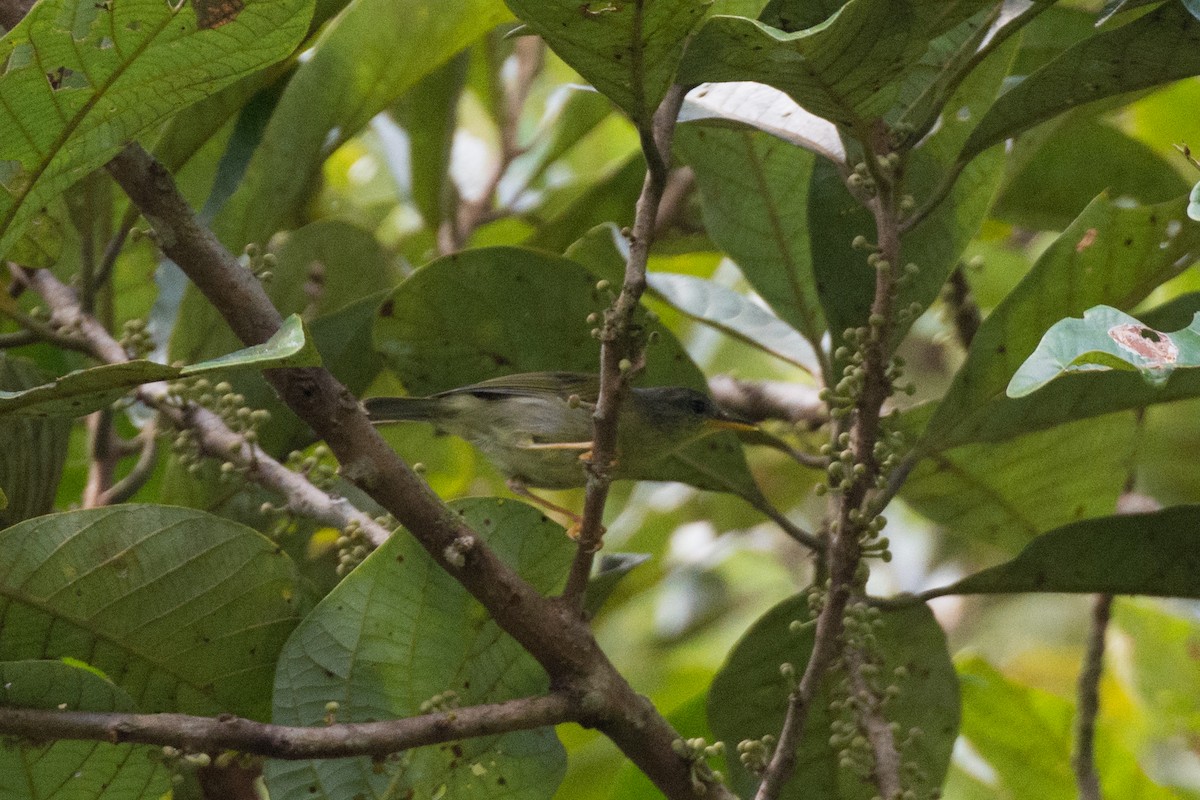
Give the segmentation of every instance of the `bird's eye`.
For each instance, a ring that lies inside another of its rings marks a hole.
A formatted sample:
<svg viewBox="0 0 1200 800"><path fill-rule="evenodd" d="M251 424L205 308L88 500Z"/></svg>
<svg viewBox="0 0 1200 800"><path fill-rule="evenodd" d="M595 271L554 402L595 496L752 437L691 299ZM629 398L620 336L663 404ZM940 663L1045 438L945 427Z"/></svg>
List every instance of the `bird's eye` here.
<svg viewBox="0 0 1200 800"><path fill-rule="evenodd" d="M700 415L708 413L709 407L705 398L696 396L689 401L690 410L695 414Z"/></svg>

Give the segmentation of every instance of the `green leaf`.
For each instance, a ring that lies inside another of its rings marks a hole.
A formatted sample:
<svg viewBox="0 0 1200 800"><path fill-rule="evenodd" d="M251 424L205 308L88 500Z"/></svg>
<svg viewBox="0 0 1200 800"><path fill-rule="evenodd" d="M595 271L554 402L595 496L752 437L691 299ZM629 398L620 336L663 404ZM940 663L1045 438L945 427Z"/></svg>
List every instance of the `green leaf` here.
<svg viewBox="0 0 1200 800"><path fill-rule="evenodd" d="M199 511L159 506L127 505L78 511L31 519L0 532L0 550L10 555L0 567L0 611L6 622L0 633L0 660L14 660L71 657L84 660L105 672L147 712L174 711L197 714L230 712L261 720L267 717L271 676L279 649L298 619L295 572L291 563L270 540L243 526Z"/></svg>
<svg viewBox="0 0 1200 800"><path fill-rule="evenodd" d="M898 97L899 85L895 82L925 51L930 41L989 4L980 0L851 0L825 22L791 34L754 20L737 17L717 16L707 20L690 43L680 68L680 81L686 84L733 81L756 81L784 91L811 113L852 128L860 128L867 120L881 117Z"/></svg>
<svg viewBox="0 0 1200 800"><path fill-rule="evenodd" d="M649 286L669 304L688 316L703 322L817 376L822 373L819 359L810 341L769 311L754 303L740 293L709 280L685 274L654 272L647 276Z"/></svg>
<svg viewBox="0 0 1200 800"><path fill-rule="evenodd" d="M1037 538L1010 561L971 575L949 586L927 592L925 596L1035 592L1130 594L1200 598L1200 555L1195 546L1195 529L1200 520L1200 506L1186 505L1146 514L1128 514L1086 520L1066 525Z"/></svg>
<svg viewBox="0 0 1200 800"><path fill-rule="evenodd" d="M823 156L837 163L846 162L846 152L836 125L803 109L789 96L775 88L754 82L704 83L687 94L678 119L679 123L703 121L708 127L720 125L737 129L754 128ZM677 146L683 129L676 129Z"/></svg>
<svg viewBox="0 0 1200 800"><path fill-rule="evenodd" d="M600 556L596 572L589 578L584 601L584 608L589 617L595 617L621 580L638 566L649 560L652 556L646 553L605 553Z"/></svg>
<svg viewBox="0 0 1200 800"><path fill-rule="evenodd" d="M1035 397L1012 399L1003 394L1012 376L1034 350L1046 329L1060 320L1100 304L1131 309L1156 287L1190 264L1200 243L1200 226L1185 217L1183 199L1152 206L1128 206L1101 196L1046 250L1020 284L984 321L953 383L929 424L921 448L931 451L970 441L996 441L1070 421L1194 394L1186 383L1173 381L1163 390L1152 389L1134 374L1124 375L1118 389L1098 394L1090 390L1089 376L1074 375L1059 379Z"/></svg>
<svg viewBox="0 0 1200 800"><path fill-rule="evenodd" d="M298 314L292 314L284 320L278 331L265 343L250 346L226 355L181 368L180 376L193 376L239 369L259 369L320 366L321 359Z"/></svg>
<svg viewBox="0 0 1200 800"><path fill-rule="evenodd" d="M297 315L291 315L266 343L245 348L227 355L182 368L164 365L145 360L103 365L73 372L59 378L54 382L15 392L0 390L0 415L55 416L79 416L106 407L121 397L130 389L143 383L246 369L262 369L319 365L321 358L305 333L303 324Z"/></svg>
<svg viewBox="0 0 1200 800"><path fill-rule="evenodd" d="M966 160L1005 139L1078 105L1200 74L1200 23L1180 3L1170 2L1127 24L1095 35L1072 47L1001 97L989 110L964 146L961 158Z"/></svg>
<svg viewBox="0 0 1200 800"><path fill-rule="evenodd" d="M22 743L0 749L0 796L30 800L43 800L87 797L138 800L156 800L170 789L170 774L160 762L153 759L153 747L105 744L86 741L60 741L52 744ZM128 712L136 710L132 698L124 691L90 669L87 665L52 661L24 660L0 662L0 705L13 707L106 712Z"/></svg>
<svg viewBox="0 0 1200 800"><path fill-rule="evenodd" d="M574 261L531 250L498 247L467 250L432 262L401 284L381 309L374 328L375 346L412 395L426 395L503 375L531 371L560 370L596 373L599 362L599 343L590 333L589 313L602 314L610 303L608 291L596 289L597 278ZM736 493L754 504L762 498L749 472L737 438L730 432L705 437L675 452L662 462L661 480L679 480L706 489ZM643 321L646 332L657 332L658 342L646 352L647 367L639 377L640 385L685 386L706 391L706 380L674 336L661 323Z"/></svg>
<svg viewBox="0 0 1200 800"><path fill-rule="evenodd" d="M970 551L983 542L1011 554L1040 534L1076 520L1113 513L1135 451L1136 425L1129 413L1062 425L999 443L969 444L929 455L918 463L901 490L903 499L946 531L951 545Z"/></svg>
<svg viewBox="0 0 1200 800"><path fill-rule="evenodd" d="M693 167L702 198L705 226L711 237L739 266L749 282L779 316L807 338L810 345L806 360L811 364L817 361L812 348L819 347L825 328L812 267L808 237L808 179L813 169L814 155L763 132L688 125L680 127L676 142L682 158Z"/></svg>
<svg viewBox="0 0 1200 800"><path fill-rule="evenodd" d="M1101 305L1085 311L1083 319L1066 319L1054 324L1046 333L1032 355L1020 366L1009 383L1005 393L1011 398L1021 398L1035 392L1062 375L1087 372L1093 391L1104 391L1104 373L1114 370L1137 372L1150 385L1157 388L1165 385L1175 369L1188 369L1200 366L1200 319L1194 319L1188 328L1168 333L1148 327L1135 318L1116 309Z"/></svg>
<svg viewBox="0 0 1200 800"><path fill-rule="evenodd" d="M408 134L408 161L411 178L412 198L428 229L436 230L448 214L452 216L458 200L449 172L452 145L458 122L458 106L465 86L470 56L469 51L463 51L421 79L395 108L397 120Z"/></svg>
<svg viewBox="0 0 1200 800"><path fill-rule="evenodd" d="M705 5L691 0L664 0L612 3L605 0L581 3L576 0L506 0L507 5L567 63L641 126L648 126L651 118L672 82L688 37L705 13Z"/></svg>
<svg viewBox="0 0 1200 800"><path fill-rule="evenodd" d="M217 220L216 231L226 245L237 251L250 242L264 243L280 228L293 226L327 156L425 76L508 16L501 5L490 0L354 0L321 34L310 59L301 64L285 89L242 183Z"/></svg>
<svg viewBox="0 0 1200 800"><path fill-rule="evenodd" d="M1173 609L1157 601L1124 599L1114 605L1112 622L1116 630L1124 634L1122 644L1128 648L1129 677L1133 691L1145 710L1145 718L1158 745L1177 737L1181 746L1184 738L1200 724L1200 662L1195 658L1196 648L1200 646L1200 629L1194 619L1172 613Z"/></svg>
<svg viewBox="0 0 1200 800"><path fill-rule="evenodd" d="M619 229L632 224L636 201L641 191L646 174L644 157L636 152L607 173L588 178L587 189L558 213L541 225L525 244L531 247L554 252L563 252L574 242L596 226L607 223L615 223Z"/></svg>
<svg viewBox="0 0 1200 800"><path fill-rule="evenodd" d="M882 626L873 631L876 641L872 651L879 660L879 676L884 683L896 682L901 693L888 702L886 717L905 731L918 726L925 734L900 752L902 760L919 768L922 777L911 786L918 794L940 786L947 771L959 721L958 683L941 628L923 604L882 613ZM812 649L815 626L810 623L794 634L788 629L793 621L810 619L806 593L781 602L759 619L734 648L709 690L708 719L714 735L727 743L779 734L790 693L789 681L780 674L780 664L791 663L800 675ZM780 795L781 800L812 799L866 800L878 793L875 785L861 782L851 771L839 768L838 748L830 744L831 724L832 677L828 677L810 706L795 773ZM729 761L731 787L745 798L752 795L759 781L731 757ZM894 670L903 665L908 676L894 678Z"/></svg>
<svg viewBox="0 0 1200 800"><path fill-rule="evenodd" d="M958 665L963 697L963 736L992 769L995 775L991 795L1021 800L1071 800L1079 795L1071 765L1074 709L1069 701L1010 681L979 657L963 659ZM1169 800L1177 794L1152 782L1138 766L1134 756L1116 742L1102 712L1099 722L1096 740L1096 766L1107 796L1151 800Z"/></svg>
<svg viewBox="0 0 1200 800"><path fill-rule="evenodd" d="M866 262L867 254L847 246L859 234L869 242L877 238L873 217L847 190L842 177L832 164L817 162L811 179L808 229L812 238L812 262L820 298L837 348L844 330L866 325L874 295L876 272ZM965 247L980 228L1002 173L1005 157L997 149L970 163L955 182L948 199L903 237L899 269L914 263L919 270L907 278L895 301L895 308L926 308L936 299L952 269L958 264ZM913 152L905 169L905 188L917 197L927 196L944 179L964 141L1000 89L1015 54L1015 43L1010 43L987 58L963 82L949 100L938 128ZM912 319L895 324L891 345L896 346L911 325Z"/></svg>
<svg viewBox="0 0 1200 800"><path fill-rule="evenodd" d="M39 418L27 417L0 418L0 440L4 445L0 450L0 528L49 512L53 507L66 459L72 423L66 418ZM16 390L39 385L49 377L27 360L0 353L0 386L4 390Z"/></svg>
<svg viewBox="0 0 1200 800"><path fill-rule="evenodd" d="M326 704L336 700L338 722L397 719L425 713L422 704L450 691L464 707L543 693L549 688L546 675L537 662L495 624L480 605L408 535L396 535L373 553L325 598L292 634L280 659L276 677L273 721L280 724L319 726L327 716ZM550 799L565 771L565 754L551 728L467 740L410 751L402 761L373 764L368 758L297 762L268 761L265 775L272 798L426 797ZM559 589L575 549L561 528L528 505L488 497L455 502L454 507L496 552L542 593Z"/></svg>
<svg viewBox="0 0 1200 800"><path fill-rule="evenodd" d="M1098 194L1107 191L1112 197L1130 197L1141 203L1162 202L1186 193L1188 186L1173 166L1148 146L1113 127L1090 118L1083 118L1058 125L1050 123L1019 138L1013 151L1006 159L1009 175L991 213L996 218L1031 229L1064 230ZM1105 158L1095 158L1096 153L1105 153Z"/></svg>
<svg viewBox="0 0 1200 800"><path fill-rule="evenodd" d="M0 253L6 253L31 215L78 179L111 159L122 147L175 112L215 92L241 77L287 56L305 34L312 7L310 0L247 0L245 7L210 3L167 4L150 0L114 0L110 3L95 3L90 0L52 0L37 4L0 43L0 63L7 65L0 79L0 180L6 191L0 193Z"/></svg>

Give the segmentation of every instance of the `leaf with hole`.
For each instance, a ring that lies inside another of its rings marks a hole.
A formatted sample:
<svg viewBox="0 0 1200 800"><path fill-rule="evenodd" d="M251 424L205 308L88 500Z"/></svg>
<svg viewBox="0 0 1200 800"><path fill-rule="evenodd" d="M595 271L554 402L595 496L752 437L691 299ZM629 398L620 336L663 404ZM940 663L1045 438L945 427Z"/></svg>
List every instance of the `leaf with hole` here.
<svg viewBox="0 0 1200 800"><path fill-rule="evenodd" d="M1013 375L1006 390L1007 397L1015 398L1026 397L1066 373L1084 373L1097 377L1112 370L1135 371L1152 387L1164 386L1174 370L1200 367L1200 314L1186 328L1172 332L1157 331L1131 316L1109 306L1102 305L1086 310L1082 319L1066 319L1054 324L1045 334L1035 350ZM1093 391L1105 391L1098 382Z"/></svg>
<svg viewBox="0 0 1200 800"><path fill-rule="evenodd" d="M202 12L213 4L125 0L98 3L91 0L50 0L37 4L0 42L0 140L0 223L0 254L6 253L33 214L83 176L109 161L122 147L179 110L210 95L239 78L287 56L305 35L313 7L311 0L255 0L222 6L231 13L215 19Z"/></svg>

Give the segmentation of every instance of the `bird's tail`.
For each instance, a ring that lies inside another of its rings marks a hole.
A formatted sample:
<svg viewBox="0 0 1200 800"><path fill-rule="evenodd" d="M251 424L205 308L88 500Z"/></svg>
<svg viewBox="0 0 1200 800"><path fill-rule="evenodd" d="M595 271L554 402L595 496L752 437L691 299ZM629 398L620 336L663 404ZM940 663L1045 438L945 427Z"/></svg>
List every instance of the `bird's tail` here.
<svg viewBox="0 0 1200 800"><path fill-rule="evenodd" d="M442 417L443 410L439 401L431 398L409 397L376 397L362 401L371 421L377 423L412 420L425 421L436 421Z"/></svg>

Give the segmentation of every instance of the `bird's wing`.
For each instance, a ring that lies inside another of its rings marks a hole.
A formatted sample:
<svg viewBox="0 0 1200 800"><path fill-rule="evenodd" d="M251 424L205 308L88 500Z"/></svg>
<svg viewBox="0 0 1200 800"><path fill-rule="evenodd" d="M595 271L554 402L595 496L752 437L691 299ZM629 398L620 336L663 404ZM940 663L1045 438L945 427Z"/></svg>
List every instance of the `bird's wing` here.
<svg viewBox="0 0 1200 800"><path fill-rule="evenodd" d="M525 396L556 396L564 400L576 394L582 402L595 403L599 390L598 376L591 374L559 371L521 373L494 378L444 392L441 394L469 394L480 397Z"/></svg>

